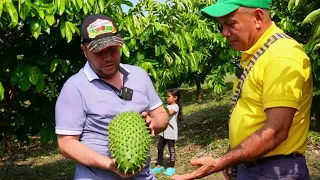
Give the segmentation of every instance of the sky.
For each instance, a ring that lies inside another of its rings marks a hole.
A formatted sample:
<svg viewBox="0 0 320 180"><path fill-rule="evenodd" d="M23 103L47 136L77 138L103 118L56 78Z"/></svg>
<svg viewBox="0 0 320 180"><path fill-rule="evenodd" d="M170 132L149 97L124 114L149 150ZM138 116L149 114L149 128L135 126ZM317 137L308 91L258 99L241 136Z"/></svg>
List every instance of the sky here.
<svg viewBox="0 0 320 180"><path fill-rule="evenodd" d="M126 5L122 5L123 10L124 12L128 12L129 8L130 7ZM132 4L135 6L139 1L140 0L131 0ZM165 0L156 0L159 2L165 2Z"/></svg>

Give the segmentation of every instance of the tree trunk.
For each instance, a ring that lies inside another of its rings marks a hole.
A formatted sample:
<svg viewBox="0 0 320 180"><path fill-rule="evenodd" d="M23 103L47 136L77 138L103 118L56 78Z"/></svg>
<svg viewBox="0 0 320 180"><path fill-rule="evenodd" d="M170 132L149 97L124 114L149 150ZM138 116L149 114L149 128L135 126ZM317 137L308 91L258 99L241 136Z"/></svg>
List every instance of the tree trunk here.
<svg viewBox="0 0 320 180"><path fill-rule="evenodd" d="M202 99L202 94L201 85L200 81L196 81L196 89L197 87L196 93L197 99L198 101Z"/></svg>
<svg viewBox="0 0 320 180"><path fill-rule="evenodd" d="M3 146L4 144L3 148L3 152L5 153L9 152L10 153L12 149L12 145L11 138L7 133L4 133L3 142L4 142Z"/></svg>

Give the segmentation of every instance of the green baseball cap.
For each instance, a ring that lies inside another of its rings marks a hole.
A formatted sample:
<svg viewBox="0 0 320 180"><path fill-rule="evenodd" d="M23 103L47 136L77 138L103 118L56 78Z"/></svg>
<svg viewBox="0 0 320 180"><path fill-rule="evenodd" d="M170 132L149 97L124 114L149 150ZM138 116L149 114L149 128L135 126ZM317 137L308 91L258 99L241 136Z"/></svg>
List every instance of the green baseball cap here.
<svg viewBox="0 0 320 180"><path fill-rule="evenodd" d="M271 0L218 0L217 3L214 4L201 10L201 12L204 16L209 17L221 17L226 15L236 10L242 6L245 7L257 8L266 9L270 9L270 6Z"/></svg>

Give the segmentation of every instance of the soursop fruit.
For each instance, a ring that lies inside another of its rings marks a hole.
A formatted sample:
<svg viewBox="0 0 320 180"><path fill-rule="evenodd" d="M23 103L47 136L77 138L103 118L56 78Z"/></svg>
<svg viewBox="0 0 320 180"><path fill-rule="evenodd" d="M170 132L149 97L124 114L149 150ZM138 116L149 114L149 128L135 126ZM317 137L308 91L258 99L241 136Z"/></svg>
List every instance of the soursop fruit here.
<svg viewBox="0 0 320 180"><path fill-rule="evenodd" d="M152 137L148 128L145 122L145 119L141 117L141 114L134 112L128 111L130 112L124 112L119 114L113 119L111 121L108 132L109 132L109 145L112 157L116 159L116 165L118 170L126 174L133 173L140 169L144 167L149 156L149 153L152 141Z"/></svg>

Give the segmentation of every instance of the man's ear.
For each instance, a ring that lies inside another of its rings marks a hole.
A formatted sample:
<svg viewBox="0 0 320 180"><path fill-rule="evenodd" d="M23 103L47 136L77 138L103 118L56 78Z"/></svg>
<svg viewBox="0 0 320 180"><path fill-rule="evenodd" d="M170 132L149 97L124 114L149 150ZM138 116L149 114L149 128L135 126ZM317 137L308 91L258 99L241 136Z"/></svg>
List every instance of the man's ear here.
<svg viewBox="0 0 320 180"><path fill-rule="evenodd" d="M259 8L258 8L254 10L254 14L256 27L257 29L261 29L263 21L264 16L265 14L263 10Z"/></svg>
<svg viewBox="0 0 320 180"><path fill-rule="evenodd" d="M85 45L81 44L80 46L86 58L87 58L86 47Z"/></svg>

